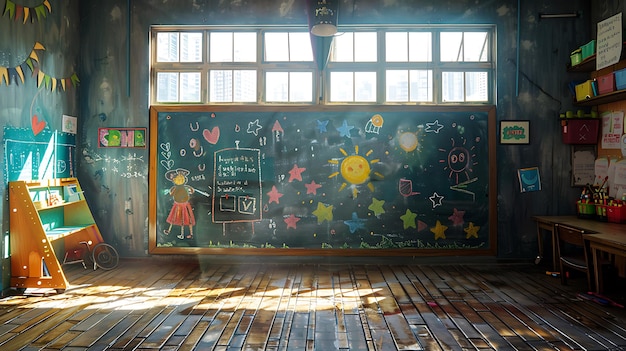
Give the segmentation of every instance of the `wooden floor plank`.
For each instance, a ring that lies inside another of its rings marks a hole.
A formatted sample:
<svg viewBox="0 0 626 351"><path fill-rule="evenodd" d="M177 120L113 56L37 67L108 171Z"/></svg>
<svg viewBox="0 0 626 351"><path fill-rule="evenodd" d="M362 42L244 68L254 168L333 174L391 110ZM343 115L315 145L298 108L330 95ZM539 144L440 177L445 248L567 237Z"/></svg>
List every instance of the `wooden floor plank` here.
<svg viewBox="0 0 626 351"><path fill-rule="evenodd" d="M124 260L118 269L111 271L85 270L75 265L66 269L71 285L63 295L44 289L32 289L24 295L0 299L0 349L28 351L33 350L184 350L276 350L541 350L545 349L580 350L626 349L626 310L614 307L604 306L576 297L581 288L576 279L570 279L570 285L563 286L558 279L545 275L545 269L529 264L412 264L396 265L374 264L243 264L184 259L167 260L160 258L154 261L137 259ZM623 303L623 293L612 296Z"/></svg>

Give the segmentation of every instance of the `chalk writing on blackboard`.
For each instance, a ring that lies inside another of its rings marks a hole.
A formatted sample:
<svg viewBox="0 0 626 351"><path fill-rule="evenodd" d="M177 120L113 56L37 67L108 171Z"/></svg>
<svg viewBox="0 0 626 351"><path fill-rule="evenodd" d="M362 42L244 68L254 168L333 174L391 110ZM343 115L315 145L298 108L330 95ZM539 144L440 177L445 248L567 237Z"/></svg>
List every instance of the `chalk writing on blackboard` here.
<svg viewBox="0 0 626 351"><path fill-rule="evenodd" d="M261 221L262 215L257 205L262 201L261 182L260 151L256 149L244 148L230 148L216 151L214 157L213 196L213 222L217 223Z"/></svg>

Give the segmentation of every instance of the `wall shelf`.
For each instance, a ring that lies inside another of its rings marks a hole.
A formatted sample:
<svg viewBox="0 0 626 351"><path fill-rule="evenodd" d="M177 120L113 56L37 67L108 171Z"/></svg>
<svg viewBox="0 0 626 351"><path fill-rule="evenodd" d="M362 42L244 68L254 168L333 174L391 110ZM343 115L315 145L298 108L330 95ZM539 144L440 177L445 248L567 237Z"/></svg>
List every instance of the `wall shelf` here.
<svg viewBox="0 0 626 351"><path fill-rule="evenodd" d="M612 92L592 97L588 99L574 102L574 105L583 107L594 106L600 105L623 100L626 100L626 90L620 90Z"/></svg>

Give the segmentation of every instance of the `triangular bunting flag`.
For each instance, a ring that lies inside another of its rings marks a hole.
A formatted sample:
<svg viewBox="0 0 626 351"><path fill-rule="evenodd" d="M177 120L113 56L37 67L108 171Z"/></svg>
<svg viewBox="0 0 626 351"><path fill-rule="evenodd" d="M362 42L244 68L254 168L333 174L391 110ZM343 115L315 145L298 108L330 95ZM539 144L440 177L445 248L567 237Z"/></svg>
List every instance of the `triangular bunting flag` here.
<svg viewBox="0 0 626 351"><path fill-rule="evenodd" d="M78 77L76 73L74 73L71 77L72 84L75 86L78 86L80 82Z"/></svg>
<svg viewBox="0 0 626 351"><path fill-rule="evenodd" d="M22 84L24 84L25 79L23 69L23 68L21 65L17 67L16 70L21 80Z"/></svg>
<svg viewBox="0 0 626 351"><path fill-rule="evenodd" d="M9 81L8 70L6 67L0 67L0 86L2 83L2 81L5 81L8 87L9 84Z"/></svg>
<svg viewBox="0 0 626 351"><path fill-rule="evenodd" d="M44 75L45 87L48 88L51 86L51 76L48 76L50 75L44 73Z"/></svg>
<svg viewBox="0 0 626 351"><path fill-rule="evenodd" d="M29 57L33 59L34 61L39 62L39 60L37 54L34 49L31 52Z"/></svg>
<svg viewBox="0 0 626 351"><path fill-rule="evenodd" d="M34 71L34 66L32 60L33 59L28 58L25 62L25 64L29 67L31 71Z"/></svg>
<svg viewBox="0 0 626 351"><path fill-rule="evenodd" d="M15 14L15 5L12 1L8 0L7 0L5 6L4 13L3 11L3 16L7 14L7 13L9 14L9 18L13 18Z"/></svg>
<svg viewBox="0 0 626 351"><path fill-rule="evenodd" d="M39 20L41 20L41 18L46 18L47 14L46 15L45 7L42 5L38 5L40 6L35 7L35 9L38 21Z"/></svg>
<svg viewBox="0 0 626 351"><path fill-rule="evenodd" d="M38 73L37 82L37 87L40 87L44 78L45 78L45 74L40 70Z"/></svg>
<svg viewBox="0 0 626 351"><path fill-rule="evenodd" d="M40 42L36 42L33 48L33 50L45 50L45 48Z"/></svg>
<svg viewBox="0 0 626 351"><path fill-rule="evenodd" d="M60 83L62 87L63 91L66 91L66 79L62 79L61 78Z"/></svg>
<svg viewBox="0 0 626 351"><path fill-rule="evenodd" d="M21 5L15 4L12 0L7 0L5 6L3 16L8 14L9 18L14 19L16 22L23 15L23 21L24 25L30 18L31 23L35 21L35 15L37 20L41 20L47 17L47 13L51 12L51 5L49 0L44 0L38 5L34 7L29 7Z"/></svg>
<svg viewBox="0 0 626 351"><path fill-rule="evenodd" d="M29 17L30 13L30 8L26 7L24 7L23 10L23 23L24 25L27 21ZM17 20L17 17L16 18Z"/></svg>

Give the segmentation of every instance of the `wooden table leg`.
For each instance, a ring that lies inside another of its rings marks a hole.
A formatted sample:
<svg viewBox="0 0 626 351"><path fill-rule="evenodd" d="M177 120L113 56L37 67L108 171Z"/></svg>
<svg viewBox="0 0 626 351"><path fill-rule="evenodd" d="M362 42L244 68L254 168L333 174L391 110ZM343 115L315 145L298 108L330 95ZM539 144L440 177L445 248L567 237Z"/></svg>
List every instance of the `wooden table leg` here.
<svg viewBox="0 0 626 351"><path fill-rule="evenodd" d="M602 279L601 275L602 273L602 269L600 266L598 251L598 249L592 244L590 247L592 254L593 269L594 273L595 287L595 292L597 293L601 293Z"/></svg>
<svg viewBox="0 0 626 351"><path fill-rule="evenodd" d="M543 236L542 233L543 230L549 231L551 236L552 252L552 265L553 263L552 270L554 271L558 270L559 265L558 262L558 258L556 254L556 244L555 227L553 223L547 223L538 221L537 224L538 246L539 253L535 262L537 265L542 258L543 258L544 254Z"/></svg>

